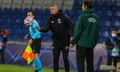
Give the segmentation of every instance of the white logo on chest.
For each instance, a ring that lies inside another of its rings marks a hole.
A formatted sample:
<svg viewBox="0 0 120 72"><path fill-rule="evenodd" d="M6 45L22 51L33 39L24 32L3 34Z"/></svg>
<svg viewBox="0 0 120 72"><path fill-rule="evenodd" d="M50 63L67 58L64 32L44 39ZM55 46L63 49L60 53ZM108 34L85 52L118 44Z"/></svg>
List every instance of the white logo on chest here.
<svg viewBox="0 0 120 72"><path fill-rule="evenodd" d="M60 18L57 19L58 23L59 24L63 23L62 22Z"/></svg>
<svg viewBox="0 0 120 72"><path fill-rule="evenodd" d="M87 21L94 23L96 22L96 19L91 17L87 19L89 20Z"/></svg>
<svg viewBox="0 0 120 72"><path fill-rule="evenodd" d="M52 23L54 23L53 19L51 22Z"/></svg>

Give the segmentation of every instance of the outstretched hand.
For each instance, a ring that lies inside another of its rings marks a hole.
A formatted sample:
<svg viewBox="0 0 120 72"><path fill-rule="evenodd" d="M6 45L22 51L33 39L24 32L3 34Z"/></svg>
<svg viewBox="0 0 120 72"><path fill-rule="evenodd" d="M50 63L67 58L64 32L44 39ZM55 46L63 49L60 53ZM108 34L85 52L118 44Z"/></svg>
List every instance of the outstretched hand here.
<svg viewBox="0 0 120 72"><path fill-rule="evenodd" d="M25 40L28 39L28 35L27 33L24 37Z"/></svg>
<svg viewBox="0 0 120 72"><path fill-rule="evenodd" d="M75 48L75 45L72 44L71 43L69 47L71 48Z"/></svg>
<svg viewBox="0 0 120 72"><path fill-rule="evenodd" d="M33 41L31 38L28 43L30 45L32 45Z"/></svg>

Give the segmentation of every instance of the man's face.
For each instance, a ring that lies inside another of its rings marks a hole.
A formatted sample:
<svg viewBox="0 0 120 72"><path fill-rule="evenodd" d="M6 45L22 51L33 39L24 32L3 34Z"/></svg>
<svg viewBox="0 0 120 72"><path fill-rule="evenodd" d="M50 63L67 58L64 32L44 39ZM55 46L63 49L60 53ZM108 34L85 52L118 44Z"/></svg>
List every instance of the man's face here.
<svg viewBox="0 0 120 72"><path fill-rule="evenodd" d="M87 8L88 7L84 5L84 2L82 5L82 11L85 11Z"/></svg>
<svg viewBox="0 0 120 72"><path fill-rule="evenodd" d="M29 17L33 19L34 19L34 17L32 13L33 12L28 12L27 15L27 17Z"/></svg>
<svg viewBox="0 0 120 72"><path fill-rule="evenodd" d="M58 13L58 7L56 6L51 6L50 9L51 14L53 14L54 15Z"/></svg>
<svg viewBox="0 0 120 72"><path fill-rule="evenodd" d="M24 20L24 24L27 26L32 25L34 18L34 14L33 16L32 12L28 12L27 15L27 16Z"/></svg>
<svg viewBox="0 0 120 72"><path fill-rule="evenodd" d="M116 37L116 31L112 31L111 34L113 37Z"/></svg>

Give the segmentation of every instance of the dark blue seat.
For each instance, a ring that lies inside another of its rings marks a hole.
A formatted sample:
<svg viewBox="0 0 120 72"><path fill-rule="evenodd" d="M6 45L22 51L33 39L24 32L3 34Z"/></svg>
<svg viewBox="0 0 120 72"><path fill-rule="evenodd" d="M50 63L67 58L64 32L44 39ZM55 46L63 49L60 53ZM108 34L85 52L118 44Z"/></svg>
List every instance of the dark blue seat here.
<svg viewBox="0 0 120 72"><path fill-rule="evenodd" d="M11 17L12 10L8 8L4 8L6 9L2 9L2 16L0 17L8 18L6 17Z"/></svg>
<svg viewBox="0 0 120 72"><path fill-rule="evenodd" d="M40 25L40 27L44 27L45 25L45 20L41 19L39 23Z"/></svg>
<svg viewBox="0 0 120 72"><path fill-rule="evenodd" d="M9 15L11 15L12 11L12 9L7 8L3 8L5 9L2 9L2 14Z"/></svg>
<svg viewBox="0 0 120 72"><path fill-rule="evenodd" d="M111 13L114 13L110 10L106 10L105 12L104 10L102 15L108 17L112 16L113 14Z"/></svg>
<svg viewBox="0 0 120 72"><path fill-rule="evenodd" d="M22 15L26 17L27 15L28 10L29 11L33 11L30 9L26 8L22 11Z"/></svg>
<svg viewBox="0 0 120 72"><path fill-rule="evenodd" d="M110 28L111 26L111 21L107 20L105 21L103 21L101 26L103 27L107 27Z"/></svg>
<svg viewBox="0 0 120 72"><path fill-rule="evenodd" d="M43 15L37 15L36 14L35 19L43 19Z"/></svg>
<svg viewBox="0 0 120 72"><path fill-rule="evenodd" d="M95 11L98 16L101 17L103 14L104 13L100 10L96 10L98 11Z"/></svg>
<svg viewBox="0 0 120 72"><path fill-rule="evenodd" d="M101 42L105 41L106 36L109 31L110 33L110 30L114 28L115 29L119 29L120 25L120 10L119 12L120 6L120 2L115 3L108 1L100 1L94 0L94 10L96 14L100 17L101 25L101 30L100 35L99 42ZM0 9L0 29L7 28L11 30L11 34L8 36L12 39L18 39L18 38L22 39L23 36L25 31L29 30L27 29L29 28L25 27L24 23L24 19L27 15L27 12L31 10L29 9L10 9L4 8L6 9ZM74 0L74 2L72 10L65 10L64 13L65 13L69 16L70 16L71 19L75 27L79 16L82 12L81 10L82 0ZM35 9L34 11L36 16L35 17L36 21L37 20L41 27L44 27L45 25L46 20L47 20L50 15L50 13L49 9L41 10L43 9ZM44 34L43 35L43 40L46 41L50 40L51 37L50 34L46 34L48 33Z"/></svg>
<svg viewBox="0 0 120 72"><path fill-rule="evenodd" d="M82 12L79 10L75 10L77 11L72 11L72 15L75 16L79 16Z"/></svg>
<svg viewBox="0 0 120 72"><path fill-rule="evenodd" d="M36 16L39 15L41 15L42 17L43 13L43 10L39 9L35 9L34 11Z"/></svg>
<svg viewBox="0 0 120 72"><path fill-rule="evenodd" d="M116 4L119 8L120 6L120 2L117 2Z"/></svg>
<svg viewBox="0 0 120 72"><path fill-rule="evenodd" d="M115 2L114 5L113 3L111 7L110 7L112 11L116 11L119 10L119 6L115 5L117 4Z"/></svg>
<svg viewBox="0 0 120 72"><path fill-rule="evenodd" d="M48 33L42 33L42 40L45 41L51 41L51 32L46 32Z"/></svg>
<svg viewBox="0 0 120 72"><path fill-rule="evenodd" d="M46 17L44 16L49 17L50 15L50 10L49 9L45 9L44 11L43 9L43 16Z"/></svg>
<svg viewBox="0 0 120 72"><path fill-rule="evenodd" d="M119 18L120 14L120 11L118 10L114 11L112 11L112 15L114 16L118 16Z"/></svg>
<svg viewBox="0 0 120 72"><path fill-rule="evenodd" d="M72 10L65 10L64 13L70 17L72 17Z"/></svg>
<svg viewBox="0 0 120 72"><path fill-rule="evenodd" d="M21 16L23 12L23 10L21 9L16 8L12 10L12 14L13 18L15 16Z"/></svg>
<svg viewBox="0 0 120 72"><path fill-rule="evenodd" d="M117 14L115 15L120 17L120 11L118 9L115 14Z"/></svg>
<svg viewBox="0 0 120 72"><path fill-rule="evenodd" d="M108 37L109 35L109 31L108 30L106 31L101 31L101 36L104 37Z"/></svg>
<svg viewBox="0 0 120 72"><path fill-rule="evenodd" d="M106 39L106 38L101 36L100 38L99 36L98 43L104 43Z"/></svg>
<svg viewBox="0 0 120 72"><path fill-rule="evenodd" d="M74 0L74 2L72 10L79 10L82 4L82 0Z"/></svg>

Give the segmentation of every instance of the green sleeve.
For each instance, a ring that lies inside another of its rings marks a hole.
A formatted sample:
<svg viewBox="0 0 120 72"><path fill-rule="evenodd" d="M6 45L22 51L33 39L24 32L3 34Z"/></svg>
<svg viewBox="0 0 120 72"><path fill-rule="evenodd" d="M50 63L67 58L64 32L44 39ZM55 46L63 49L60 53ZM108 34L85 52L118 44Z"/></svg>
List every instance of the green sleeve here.
<svg viewBox="0 0 120 72"><path fill-rule="evenodd" d="M75 43L76 44L81 35L82 29L82 23L83 25L82 21L82 17L80 16L78 20L76 25L74 34L73 38L72 43Z"/></svg>

